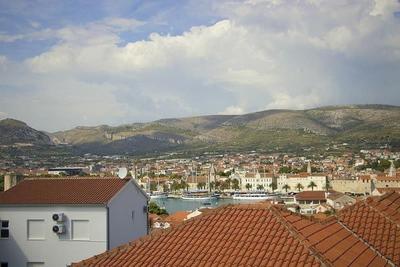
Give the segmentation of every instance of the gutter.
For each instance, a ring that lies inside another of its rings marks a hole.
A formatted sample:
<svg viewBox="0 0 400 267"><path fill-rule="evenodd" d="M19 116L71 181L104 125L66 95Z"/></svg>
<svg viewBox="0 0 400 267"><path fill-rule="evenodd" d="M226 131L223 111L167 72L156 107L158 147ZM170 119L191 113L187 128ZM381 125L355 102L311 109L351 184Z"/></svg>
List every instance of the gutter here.
<svg viewBox="0 0 400 267"><path fill-rule="evenodd" d="M106 250L110 250L110 226L109 228L110 223L109 208L107 204L106 209Z"/></svg>

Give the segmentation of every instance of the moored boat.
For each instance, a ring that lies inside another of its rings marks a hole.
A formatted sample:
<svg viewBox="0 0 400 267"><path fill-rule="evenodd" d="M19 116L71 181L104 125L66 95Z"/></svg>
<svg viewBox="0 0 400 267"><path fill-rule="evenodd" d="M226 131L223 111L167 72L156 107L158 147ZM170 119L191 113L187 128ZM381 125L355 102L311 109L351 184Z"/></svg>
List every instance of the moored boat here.
<svg viewBox="0 0 400 267"><path fill-rule="evenodd" d="M186 200L209 200L214 199L217 197L212 194L211 194L207 191L188 191L183 193L181 199Z"/></svg>
<svg viewBox="0 0 400 267"><path fill-rule="evenodd" d="M275 194L270 194L266 192L235 192L232 197L233 199L242 200L271 200L276 198L278 196Z"/></svg>

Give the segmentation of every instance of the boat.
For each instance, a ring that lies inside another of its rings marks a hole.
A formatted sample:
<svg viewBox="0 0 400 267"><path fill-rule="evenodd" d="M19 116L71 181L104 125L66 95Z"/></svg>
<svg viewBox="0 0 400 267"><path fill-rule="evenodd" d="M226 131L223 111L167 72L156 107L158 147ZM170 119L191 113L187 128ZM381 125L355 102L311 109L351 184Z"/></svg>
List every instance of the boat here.
<svg viewBox="0 0 400 267"><path fill-rule="evenodd" d="M149 195L151 199L163 199L168 198L168 194L164 192L160 191L154 191L150 193L147 194Z"/></svg>
<svg viewBox="0 0 400 267"><path fill-rule="evenodd" d="M214 199L217 197L212 194L211 194L207 191L187 191L182 194L181 199L186 200L209 200Z"/></svg>
<svg viewBox="0 0 400 267"><path fill-rule="evenodd" d="M232 197L233 199L242 200L271 200L276 198L277 196L277 194L272 194L265 192L258 192L254 191L256 192L238 192L234 193Z"/></svg>

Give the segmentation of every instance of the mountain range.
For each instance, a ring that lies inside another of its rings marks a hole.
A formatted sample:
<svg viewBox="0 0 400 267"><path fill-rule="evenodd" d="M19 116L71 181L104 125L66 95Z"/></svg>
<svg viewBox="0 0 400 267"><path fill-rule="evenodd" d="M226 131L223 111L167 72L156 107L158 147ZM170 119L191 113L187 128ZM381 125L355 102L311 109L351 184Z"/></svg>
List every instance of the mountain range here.
<svg viewBox="0 0 400 267"><path fill-rule="evenodd" d="M202 150L213 149L217 150L254 149L286 149L291 147L324 146L333 142L344 142L352 144L364 145L389 144L400 147L400 107L384 105L349 105L347 106L330 106L304 110L269 110L241 115L215 115L181 118L163 119L146 123L133 123L114 127L105 125L90 127L79 126L73 129L51 133L44 133L31 128L22 122L10 119L0 121L0 145L12 145L16 143L27 143L37 146L69 146L79 153L110 154L136 154L152 152L183 150Z"/></svg>

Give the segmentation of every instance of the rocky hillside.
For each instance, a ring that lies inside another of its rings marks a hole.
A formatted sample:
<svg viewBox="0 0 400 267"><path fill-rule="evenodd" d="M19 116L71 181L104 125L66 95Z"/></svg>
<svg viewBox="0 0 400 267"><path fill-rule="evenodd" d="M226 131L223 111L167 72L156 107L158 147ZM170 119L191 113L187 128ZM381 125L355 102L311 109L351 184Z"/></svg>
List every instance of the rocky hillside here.
<svg viewBox="0 0 400 267"><path fill-rule="evenodd" d="M74 145L84 152L109 153L136 153L152 151L163 151L172 149L215 148L259 148L314 145L323 144L333 141L379 143L391 142L400 143L400 107L380 105L353 105L351 106L339 106L325 107L306 110L270 110L242 115L226 115L204 116L185 118L164 119L147 123L137 123L119 126L78 127L67 131L57 132L50 135L54 142Z"/></svg>
<svg viewBox="0 0 400 267"><path fill-rule="evenodd" d="M51 145L52 143L48 135L40 131L38 131L30 127L24 122L12 119L5 119L0 121L0 145L17 145L15 144L22 145Z"/></svg>

